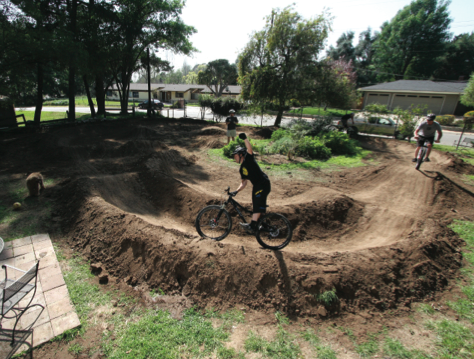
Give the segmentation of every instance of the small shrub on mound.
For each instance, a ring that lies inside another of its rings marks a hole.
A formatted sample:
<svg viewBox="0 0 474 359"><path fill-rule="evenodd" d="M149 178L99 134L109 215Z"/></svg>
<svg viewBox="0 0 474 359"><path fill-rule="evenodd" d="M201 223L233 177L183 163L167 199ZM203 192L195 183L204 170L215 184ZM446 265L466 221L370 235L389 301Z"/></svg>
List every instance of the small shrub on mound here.
<svg viewBox="0 0 474 359"><path fill-rule="evenodd" d="M375 103L365 106L364 110L371 113L385 114L389 113L389 111L386 105L378 104L379 103Z"/></svg>
<svg viewBox="0 0 474 359"><path fill-rule="evenodd" d="M223 152L226 157L231 158L232 156L232 154L236 147L240 146L245 148L245 142L239 138L238 138L234 141L232 141L227 145L222 148Z"/></svg>
<svg viewBox="0 0 474 359"><path fill-rule="evenodd" d="M464 117L474 117L474 111L470 111L466 113L465 112Z"/></svg>
<svg viewBox="0 0 474 359"><path fill-rule="evenodd" d="M331 151L320 138L316 137L314 138L308 137L304 137L298 144L296 152L300 155L304 157L308 157L312 159L326 160L331 157Z"/></svg>
<svg viewBox="0 0 474 359"><path fill-rule="evenodd" d="M289 135L288 131L282 128L279 128L279 129L272 133L271 138L272 141L277 141L284 137L289 137Z"/></svg>
<svg viewBox="0 0 474 359"><path fill-rule="evenodd" d="M295 151L297 147L297 142L293 139L289 137L281 137L270 146L269 151L271 153L282 154L287 155L291 152Z"/></svg>
<svg viewBox="0 0 474 359"><path fill-rule="evenodd" d="M333 131L324 135L323 138L326 147L328 147L334 155L355 155L357 152L356 141L349 138L349 137L346 133Z"/></svg>
<svg viewBox="0 0 474 359"><path fill-rule="evenodd" d="M447 126L453 126L455 121L455 116L453 115L444 115L440 116L436 116L435 122L436 120L440 125Z"/></svg>

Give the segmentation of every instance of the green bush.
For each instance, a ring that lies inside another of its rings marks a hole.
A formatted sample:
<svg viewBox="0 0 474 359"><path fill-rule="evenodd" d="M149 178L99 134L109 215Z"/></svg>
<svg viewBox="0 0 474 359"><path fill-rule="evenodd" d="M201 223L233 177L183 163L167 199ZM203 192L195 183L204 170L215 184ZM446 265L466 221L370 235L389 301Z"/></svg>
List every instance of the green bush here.
<svg viewBox="0 0 474 359"><path fill-rule="evenodd" d="M350 139L346 133L333 131L325 134L322 138L324 142L326 147L330 149L333 155L355 155L357 152L357 146L356 148L357 142L354 140Z"/></svg>
<svg viewBox="0 0 474 359"><path fill-rule="evenodd" d="M366 106L365 106L364 110L371 113L385 114L389 113L389 110L388 110L386 105L376 103L374 104L370 104Z"/></svg>
<svg viewBox="0 0 474 359"><path fill-rule="evenodd" d="M239 138L235 138L237 139L234 141L232 141L227 145L222 148L224 155L229 158L232 158L232 154L236 147L241 146L241 147L245 147L245 142Z"/></svg>
<svg viewBox="0 0 474 359"><path fill-rule="evenodd" d="M455 117L454 115L444 115L440 116L436 116L435 122L436 120L440 125L449 126L450 126L454 125Z"/></svg>
<svg viewBox="0 0 474 359"><path fill-rule="evenodd" d="M372 116L368 118L368 123L372 123L372 124L376 123L377 119L377 117L374 117Z"/></svg>
<svg viewBox="0 0 474 359"><path fill-rule="evenodd" d="M466 113L465 112L464 117L474 117L474 111L470 111Z"/></svg>
<svg viewBox="0 0 474 359"><path fill-rule="evenodd" d="M216 114L222 116L228 116L229 114L229 110L233 109L237 112L243 108L244 107L243 103L236 99L228 97L222 98L224 97L219 97L221 98L215 98L212 102L210 106L211 110Z"/></svg>
<svg viewBox="0 0 474 359"><path fill-rule="evenodd" d="M288 131L286 129L280 128L279 129L273 132L271 136L271 140L274 141L276 141L284 137L288 137L289 135Z"/></svg>
<svg viewBox="0 0 474 359"><path fill-rule="evenodd" d="M313 138L306 136L299 142L296 151L297 154L304 157L308 157L312 159L326 160L331 157L331 151L320 138L317 137Z"/></svg>
<svg viewBox="0 0 474 359"><path fill-rule="evenodd" d="M269 151L271 153L275 153L287 155L291 152L295 151L297 147L297 141L296 141L290 137L282 137L276 141L270 146Z"/></svg>

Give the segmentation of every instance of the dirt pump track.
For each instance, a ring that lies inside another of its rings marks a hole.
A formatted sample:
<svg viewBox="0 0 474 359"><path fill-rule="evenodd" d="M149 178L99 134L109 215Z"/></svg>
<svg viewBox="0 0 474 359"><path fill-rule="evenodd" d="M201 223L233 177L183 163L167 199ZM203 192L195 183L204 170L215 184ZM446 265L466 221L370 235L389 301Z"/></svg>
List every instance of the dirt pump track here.
<svg viewBox="0 0 474 359"><path fill-rule="evenodd" d="M265 250L238 228L239 218L233 213L233 231L222 243L201 239L193 226L198 211L206 205L218 203L226 187L236 188L240 182L237 164L221 163L209 159L207 149L221 147L225 140L225 127L187 119L126 121L59 128L40 134L3 135L5 165L2 172L12 174L40 171L47 178L62 178L60 182L47 189L54 207L53 218L72 247L85 255L109 280L135 287L160 288L169 294L181 294L200 307L228 308L243 304L249 308L324 318L346 312L410 307L413 302L432 299L447 286L463 263L459 247L464 244L447 226L453 219L474 218L473 195L458 178L462 173L473 173L472 167L451 156L433 151L431 163L424 164L421 172L415 170L409 159L413 156L414 145L395 140L361 139L362 146L373 151L371 157L378 164L332 172L314 171L310 181L295 177L270 175L272 191L269 197L270 210L284 214L290 221L294 230L293 241L282 251ZM317 295L334 289L340 301L324 306ZM251 138L268 137L268 132L249 127L244 129ZM250 190L238 195L239 202L250 205Z"/></svg>

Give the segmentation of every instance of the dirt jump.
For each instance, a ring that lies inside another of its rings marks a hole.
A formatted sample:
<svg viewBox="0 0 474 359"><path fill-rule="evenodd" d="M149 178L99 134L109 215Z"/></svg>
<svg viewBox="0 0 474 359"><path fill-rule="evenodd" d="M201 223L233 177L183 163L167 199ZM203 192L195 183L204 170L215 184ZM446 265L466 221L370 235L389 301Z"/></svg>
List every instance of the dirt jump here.
<svg viewBox="0 0 474 359"><path fill-rule="evenodd" d="M361 146L372 151L364 167L328 171L318 170L272 171L269 163L286 158L275 156L259 156L260 165L272 181L272 190L268 199L269 211L284 214L290 221L294 232L292 242L280 252L261 248L255 238L244 233L239 227L239 217L232 211L233 227L231 234L221 242L200 238L194 226L197 213L206 205L221 203L226 188L236 189L239 184L238 165L212 156L208 149L221 147L226 143L224 125L188 119L162 119L107 122L51 129L39 134L3 134L2 174L15 174L40 171L44 177L57 179L56 184L46 189L54 206L53 217L70 246L84 254L107 281L162 290L168 294L183 295L200 307L224 309L238 305L260 310L279 310L291 315L325 317L366 309L381 310L409 307L414 302L433 299L456 275L462 263L460 248L464 243L447 226L455 219L474 219L474 195L461 179L462 174L473 174L473 167L450 155L434 151L429 162L418 172L411 162L415 145L396 140L360 137ZM241 127L254 140L272 133L254 127ZM250 207L251 195L247 188L235 198ZM338 300L323 304L321 294L335 290Z"/></svg>

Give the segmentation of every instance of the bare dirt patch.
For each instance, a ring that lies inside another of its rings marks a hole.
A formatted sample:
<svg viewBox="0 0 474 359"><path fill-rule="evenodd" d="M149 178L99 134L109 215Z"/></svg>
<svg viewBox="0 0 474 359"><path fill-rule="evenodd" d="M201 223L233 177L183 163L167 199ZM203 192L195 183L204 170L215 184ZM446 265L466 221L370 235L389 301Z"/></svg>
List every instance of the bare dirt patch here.
<svg viewBox="0 0 474 359"><path fill-rule="evenodd" d="M181 294L197 306L223 309L240 305L252 310L275 311L310 318L329 318L339 314L366 311L405 310L414 302L433 299L447 286L461 265L462 258L459 248L463 243L447 226L454 218L474 217L472 189L466 188L458 176L473 171L472 167L449 155L434 153L421 172L414 170L410 160L414 148L410 144L393 140L361 139L362 146L371 150L378 165L328 172L314 170L308 181L269 174L273 184L269 200L270 210L281 213L288 217L294 229L294 238L288 247L278 253L260 248L256 240L240 231L234 213L234 230L222 243L201 239L194 228L194 220L199 210L209 204L217 203L226 187L236 188L240 182L237 164L223 163L209 157L207 150L226 144L224 126L184 119L151 121L139 120L52 129L42 134L2 134L3 157L1 174L12 176L39 170L45 177L60 179L56 185L46 189L53 204L54 227L60 229L74 249L81 251L93 263L100 263L112 282L140 288L159 288L168 294ZM331 305L323 305L317 296L334 288L340 301ZM244 130L254 138L269 137L268 131L248 127ZM250 204L250 191L240 194L238 200ZM286 160L277 156L273 161L279 163Z"/></svg>

